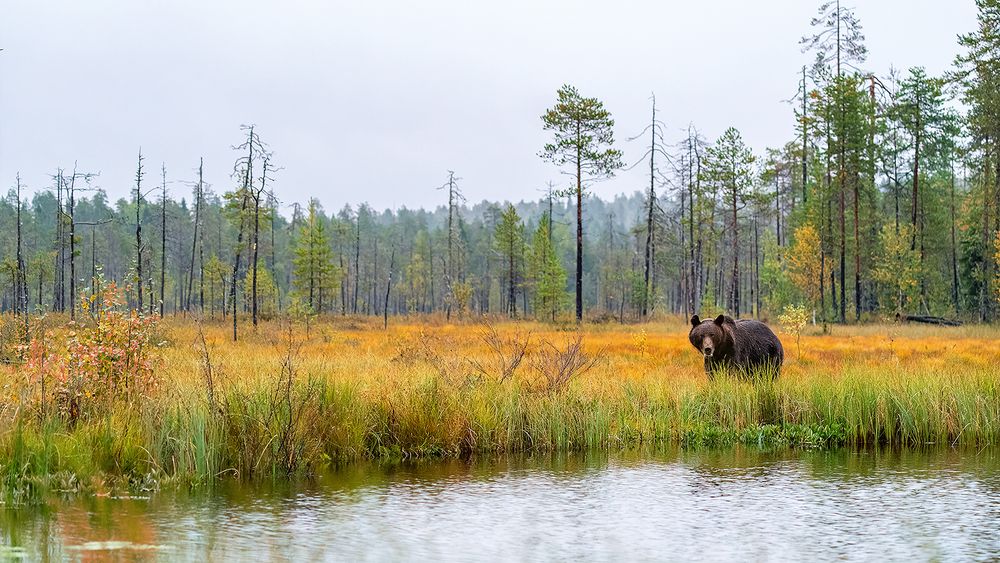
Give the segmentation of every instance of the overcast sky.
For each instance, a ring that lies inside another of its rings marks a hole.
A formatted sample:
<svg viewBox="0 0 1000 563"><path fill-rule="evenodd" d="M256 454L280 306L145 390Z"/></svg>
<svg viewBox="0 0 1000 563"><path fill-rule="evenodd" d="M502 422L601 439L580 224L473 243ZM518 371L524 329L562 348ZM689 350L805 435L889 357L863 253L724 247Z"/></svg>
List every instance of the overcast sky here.
<svg viewBox="0 0 1000 563"><path fill-rule="evenodd" d="M241 124L254 123L282 167L274 187L285 204L317 196L328 211L366 200L378 208L437 206L445 197L434 189L455 169L469 201L534 199L548 180L565 183L568 179L537 156L547 138L539 119L563 83L575 84L584 95L600 98L616 119L616 141L630 163L645 152L641 144L624 142L649 120L649 97L653 91L672 140L692 121L710 140L735 125L757 152L794 137L792 110L784 101L795 93L801 65L813 59L797 47L820 0L566 1L284 2L218 1L58 1L8 0L0 18L0 184L11 187L18 170L32 191L51 185L48 175L60 166L102 173L97 183L115 199L128 194L140 145L153 182L163 161L171 181L193 180L199 157L205 157L206 178L218 192L228 188ZM975 28L974 0L856 0L852 5L863 25L870 53L866 68L880 73L922 64L934 75L948 68L957 52L956 35ZM645 183L641 167L595 187L601 196L634 191ZM170 188L188 195L190 189L179 183Z"/></svg>

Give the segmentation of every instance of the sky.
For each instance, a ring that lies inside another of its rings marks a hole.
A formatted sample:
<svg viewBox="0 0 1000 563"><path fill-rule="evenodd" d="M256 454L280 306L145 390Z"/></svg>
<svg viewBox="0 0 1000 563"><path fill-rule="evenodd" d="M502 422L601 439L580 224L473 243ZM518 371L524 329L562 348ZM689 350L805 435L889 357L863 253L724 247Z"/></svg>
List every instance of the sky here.
<svg viewBox="0 0 1000 563"><path fill-rule="evenodd" d="M50 187L57 167L101 173L94 183L115 199L127 196L134 183L136 156L141 147L150 183L159 181L162 162L172 195L189 195L200 157L205 159L205 178L217 192L230 189L241 124L254 124L281 168L272 186L285 206L316 196L328 211L367 201L377 209L440 206L447 198L437 189L454 169L468 201L537 199L548 181L567 186L570 178L537 156L548 137L540 118L563 83L575 84L584 96L600 98L616 120L615 140L629 165L642 157L648 140L626 142L648 124L653 93L669 141L679 141L690 122L710 140L735 125L758 154L795 138L795 123L788 99L796 93L802 65L813 60L798 45L821 1L815 0L592 1L586 0L478 2L462 1L387 2L203 0L121 1L7 0L0 25L0 188L13 187L18 171L29 192ZM975 0L849 0L863 26L870 57L863 68L884 75L893 67L925 66L932 75L948 70L958 50L956 36L976 27ZM648 184L648 169L638 166L592 188L602 198L632 192Z"/></svg>

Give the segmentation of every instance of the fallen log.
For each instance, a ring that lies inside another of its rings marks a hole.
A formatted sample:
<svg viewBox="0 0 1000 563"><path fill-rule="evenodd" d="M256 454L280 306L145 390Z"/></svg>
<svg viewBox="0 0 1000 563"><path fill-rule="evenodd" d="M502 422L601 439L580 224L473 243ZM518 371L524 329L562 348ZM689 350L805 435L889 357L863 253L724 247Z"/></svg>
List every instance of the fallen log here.
<svg viewBox="0 0 1000 563"><path fill-rule="evenodd" d="M905 322L915 322L927 324L935 324L945 326L962 326L963 322L959 320L947 319L942 317L925 315L897 315L897 321L901 320Z"/></svg>

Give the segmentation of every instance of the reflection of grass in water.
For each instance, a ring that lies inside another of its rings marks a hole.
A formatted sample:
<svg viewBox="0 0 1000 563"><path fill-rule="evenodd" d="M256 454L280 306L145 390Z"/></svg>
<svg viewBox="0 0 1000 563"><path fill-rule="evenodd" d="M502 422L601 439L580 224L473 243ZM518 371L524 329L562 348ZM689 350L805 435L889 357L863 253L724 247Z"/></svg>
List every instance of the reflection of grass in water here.
<svg viewBox="0 0 1000 563"><path fill-rule="evenodd" d="M818 447L853 445L992 444L1000 441L1000 332L987 327L934 328L836 327L832 336L803 335L802 358L788 361L779 380L753 383L724 377L708 383L681 323L645 325L642 339L632 327L596 326L583 329L583 353L603 359L561 389L548 389L534 362L526 361L509 381L489 375L490 350L475 325L402 325L383 332L363 320L333 320L311 327L311 337L293 359L291 373L283 367L289 355L281 327L267 324L235 345L227 341L225 326L205 327L214 374L214 403L209 405L194 325L180 321L166 323L170 346L162 351L161 388L139 402L110 401L99 416L83 417L71 427L51 413L44 417L16 399L30 394L23 377L11 367L0 367L0 474L8 500L32 493L35 488L102 491L110 487L153 488L164 482L186 483L212 481L216 476L279 477L312 474L351 460L466 455L472 453L611 450L659 444L710 445L740 444ZM533 331L529 360L544 338L556 344L571 341L570 335L543 325L503 324L496 327L504 335Z"/></svg>

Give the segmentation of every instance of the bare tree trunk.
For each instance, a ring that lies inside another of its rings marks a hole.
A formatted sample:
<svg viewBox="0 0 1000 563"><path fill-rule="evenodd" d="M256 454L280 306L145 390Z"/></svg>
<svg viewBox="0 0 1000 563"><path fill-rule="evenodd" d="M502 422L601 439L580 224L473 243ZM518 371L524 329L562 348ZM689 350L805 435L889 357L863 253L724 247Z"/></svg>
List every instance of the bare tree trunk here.
<svg viewBox="0 0 1000 563"><path fill-rule="evenodd" d="M644 261L644 280L642 304L642 314L643 318L647 317L649 306L650 278L653 256L652 251L654 242L653 224L656 201L655 188L655 165L656 143L656 109L654 96L652 106L652 116L650 128L651 137L650 160L650 183L647 206L647 231Z"/></svg>
<svg viewBox="0 0 1000 563"><path fill-rule="evenodd" d="M840 233L839 246L839 260L840 306L838 317L840 323L846 323L846 290L845 286L846 274L846 200L844 180L843 177L839 183L839 229ZM844 166L841 162L840 166L841 170L839 174L844 175Z"/></svg>
<svg viewBox="0 0 1000 563"><path fill-rule="evenodd" d="M378 265L378 234L376 230L372 236L374 250L373 251L373 271L371 283L371 298L368 307L370 314L374 314L377 315L379 311L379 305L377 293L378 274L379 270Z"/></svg>
<svg viewBox="0 0 1000 563"><path fill-rule="evenodd" d="M854 293L855 311L855 320L860 322L861 310L861 239L859 233L860 215L859 211L860 185L860 181L855 176L853 193L854 197L853 207L854 219L855 255L855 281Z"/></svg>
<svg viewBox="0 0 1000 563"><path fill-rule="evenodd" d="M578 325L582 322L583 314L583 301L582 288L583 266L583 233L582 210L582 178L581 161L582 157L581 153L580 130L578 124L577 129L576 178L577 227L576 240L576 277L575 281L576 299L576 321Z"/></svg>
<svg viewBox="0 0 1000 563"><path fill-rule="evenodd" d="M237 283L241 261L244 232L244 216L247 205L247 197L245 192L243 193L239 217L240 224L238 232L230 290L229 295L233 326L233 342L237 341L238 335ZM247 171L247 177L251 173Z"/></svg>
<svg viewBox="0 0 1000 563"><path fill-rule="evenodd" d="M760 255L759 232L759 219L755 214L754 221L754 259L753 264L754 268L752 284L755 297L756 319L760 318L761 301L760 288Z"/></svg>
<svg viewBox="0 0 1000 563"><path fill-rule="evenodd" d="M97 274L96 265L97 264L96 257L96 225L92 225L92 249L91 272L90 276L92 287L92 296L96 294L96 278Z"/></svg>
<svg viewBox="0 0 1000 563"><path fill-rule="evenodd" d="M141 204L142 194L141 190L142 172L142 163L143 159L140 148L138 159L136 178L135 205L136 207L136 250L137 286L136 290L138 303L137 304L137 310L141 313L143 310L143 281L142 258L141 216Z"/></svg>
<svg viewBox="0 0 1000 563"><path fill-rule="evenodd" d="M199 176L195 199L195 211L192 242L192 248L187 290L187 301L185 305L185 310L190 311L191 305L191 298L193 291L193 281L195 273L195 252L198 247L201 218L201 208L203 193L203 158L200 157L198 173ZM203 272L200 272L198 277L203 278ZM203 279L202 281L202 301L203 299Z"/></svg>
<svg viewBox="0 0 1000 563"><path fill-rule="evenodd" d="M64 311L64 287L65 249L65 243L62 194L64 181L61 168L59 169L56 177L57 189L56 232L56 242L57 248L55 269L53 275L53 309L60 312Z"/></svg>
<svg viewBox="0 0 1000 563"><path fill-rule="evenodd" d="M808 140L807 117L807 99L806 66L803 64L802 71L803 78L802 87L802 180L802 191L803 205L807 203L808 199L807 192L807 184Z"/></svg>
<svg viewBox="0 0 1000 563"><path fill-rule="evenodd" d="M701 214L699 210L698 233L697 244L695 240L695 205L694 192L697 187L699 191L699 203L701 202L700 183L700 156L694 143L696 139L692 141L692 134L689 127L688 136L688 181L689 215L690 273L692 280L689 299L692 313L698 312L700 308L703 284L702 277L703 268L701 264L701 254L702 242L701 238L702 228L700 220Z"/></svg>
<svg viewBox="0 0 1000 563"><path fill-rule="evenodd" d="M511 235L509 243L509 294L509 311L511 318L515 318L517 314L515 286L515 267L514 244L514 236Z"/></svg>
<svg viewBox="0 0 1000 563"><path fill-rule="evenodd" d="M355 255L354 266L355 271L352 313L356 315L358 312L358 297L359 289L360 267L360 224L361 214L359 209L356 219Z"/></svg>
<svg viewBox="0 0 1000 563"><path fill-rule="evenodd" d="M385 296L385 306L383 310L383 328L387 329L388 320L389 300L392 282L392 275L394 266L394 262L396 247L394 243L392 246Z"/></svg>
<svg viewBox="0 0 1000 563"><path fill-rule="evenodd" d="M921 303L924 313L930 315L927 293L926 277L923 273L923 265L926 259L925 242L925 237L924 235L926 218L924 200L925 198L921 197L919 206L920 236L920 258L921 270L920 281Z"/></svg>
<svg viewBox="0 0 1000 563"><path fill-rule="evenodd" d="M346 277L344 267L343 231L342 224L338 220L338 245L339 267L341 273L340 280L341 314L342 316L346 315L347 300Z"/></svg>
<svg viewBox="0 0 1000 563"><path fill-rule="evenodd" d="M23 248L21 208L22 207L21 196L21 186L22 188L19 172L16 177L16 199L17 211L16 215L17 263L17 274L15 315L20 308L20 313L23 317L24 337L26 342L30 337L29 326L28 298L28 294L25 262L23 258Z"/></svg>
<svg viewBox="0 0 1000 563"><path fill-rule="evenodd" d="M776 234L777 246L782 247L781 212L780 185L778 172L776 169L775 180L775 190ZM794 193L793 192L790 186L790 193ZM789 181L790 185L791 181Z"/></svg>
<svg viewBox="0 0 1000 563"><path fill-rule="evenodd" d="M266 187L266 183L268 167L268 157L265 155L262 166L261 181L261 186L258 192L251 187L254 204L254 225L253 240L252 271L252 323L255 330L258 325L258 280L259 248L259 230L260 202Z"/></svg>
<svg viewBox="0 0 1000 563"><path fill-rule="evenodd" d="M161 267L160 271L159 304L159 315L162 320L164 315L166 256L167 227L166 222L166 206L167 202L166 183L166 175L165 164L162 164L162 175L161 221Z"/></svg>
<svg viewBox="0 0 1000 563"><path fill-rule="evenodd" d="M75 273L76 254L75 247L75 181L77 177L77 166L74 162L74 170L71 178L68 196L68 210L69 228L70 250L70 288L69 292L70 314L70 319L75 319L76 278Z"/></svg>
<svg viewBox="0 0 1000 563"><path fill-rule="evenodd" d="M951 244L952 295L954 310L956 315L960 315L959 284L957 261L956 224L955 193L955 184L954 165L952 164L950 183L950 214L951 222L950 226Z"/></svg>
<svg viewBox="0 0 1000 563"><path fill-rule="evenodd" d="M732 281L733 285L732 290L732 310L736 318L740 318L740 281L739 258L739 235L737 190L734 184L731 195L732 199L733 243L733 274Z"/></svg>
<svg viewBox="0 0 1000 563"><path fill-rule="evenodd" d="M237 341L238 337L237 281L241 262L246 208L248 204L248 193L252 189L253 139L253 129L251 126L248 139L248 153L242 190L239 217L239 226L230 291L230 298L232 310L233 333L233 342Z"/></svg>
<svg viewBox="0 0 1000 563"><path fill-rule="evenodd" d="M914 143L913 183L912 193L911 212L911 223L913 230L911 237L911 251L916 250L916 245L918 229L917 213L918 209L919 187L919 174L920 152L921 137L920 130L920 116L918 107Z"/></svg>

